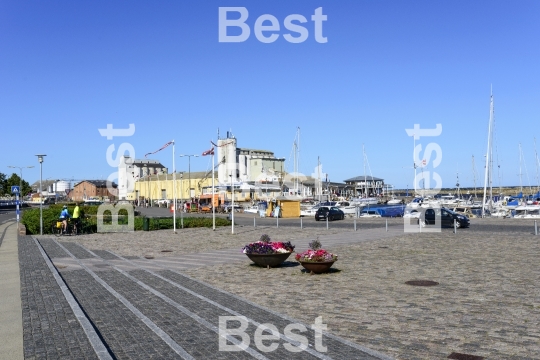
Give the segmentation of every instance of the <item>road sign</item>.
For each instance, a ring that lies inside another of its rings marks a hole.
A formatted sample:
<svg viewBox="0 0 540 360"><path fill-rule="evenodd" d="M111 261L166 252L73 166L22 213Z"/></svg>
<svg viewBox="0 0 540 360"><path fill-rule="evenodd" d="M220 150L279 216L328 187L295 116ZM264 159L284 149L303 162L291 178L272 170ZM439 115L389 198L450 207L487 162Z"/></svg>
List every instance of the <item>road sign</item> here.
<svg viewBox="0 0 540 360"><path fill-rule="evenodd" d="M11 191L13 194L17 194L20 193L20 187L18 186L11 186Z"/></svg>

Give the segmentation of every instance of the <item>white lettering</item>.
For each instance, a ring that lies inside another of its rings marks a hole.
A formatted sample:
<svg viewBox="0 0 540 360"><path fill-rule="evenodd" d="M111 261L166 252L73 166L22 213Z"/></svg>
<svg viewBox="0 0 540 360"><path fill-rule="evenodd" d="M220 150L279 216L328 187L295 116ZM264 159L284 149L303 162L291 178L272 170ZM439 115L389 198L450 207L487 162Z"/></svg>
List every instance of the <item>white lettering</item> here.
<svg viewBox="0 0 540 360"><path fill-rule="evenodd" d="M265 14L258 17L255 23L254 28L254 32L256 37L260 42L265 43L270 43L274 42L278 39L279 35L277 34L272 34L266 38L263 33L265 31L279 31L280 27L278 19L271 15ZM271 25L264 25L264 21L269 21Z"/></svg>
<svg viewBox="0 0 540 360"><path fill-rule="evenodd" d="M251 31L250 27L246 22L249 16L248 8L242 7L219 7L218 24L218 34L219 42L243 42L249 39ZM254 26L254 32L257 39L263 43L274 43L279 37L279 33L281 29L279 20L274 16L270 14L263 14L256 19ZM300 25L308 21L303 15L297 14L290 14L284 20L284 27L291 32L299 35L294 37L290 32L283 35L284 39L291 43L303 43L309 36L309 32L306 27ZM310 17L314 24L315 41L319 43L327 43L328 39L323 33L323 23L327 20L328 16L323 13L323 7L315 8L314 14ZM228 28L240 28L240 35L228 35ZM228 18L229 13L238 13L240 18L234 19ZM272 32L267 36L263 33ZM269 21L269 25L264 23Z"/></svg>
<svg viewBox="0 0 540 360"><path fill-rule="evenodd" d="M293 330L298 330L301 332L307 331L307 328L301 324L292 323L287 325L284 329L284 335L288 338L299 343L299 347L289 343L284 344L285 349L291 352L298 352L306 350L308 347L308 340L305 336L298 334L294 333Z"/></svg>
<svg viewBox="0 0 540 360"><path fill-rule="evenodd" d="M262 324L258 326L255 332L254 336L255 344L258 349L263 352L270 352L274 351L278 348L279 344L275 342L270 343L267 347L262 341L269 340L280 340L279 332L276 326L272 324L266 323L267 324ZM272 334L263 334L264 331L270 331Z"/></svg>
<svg viewBox="0 0 540 360"><path fill-rule="evenodd" d="M307 29L300 25L294 24L293 21L297 21L301 23L306 23L307 19L303 16L298 14L293 14L286 17L284 21L284 27L288 30L300 34L300 36L295 37L290 34L284 34L284 39L291 43L302 43L307 39L309 34Z"/></svg>
<svg viewBox="0 0 540 360"><path fill-rule="evenodd" d="M219 42L244 42L249 38L250 34L250 30L249 26L245 22L248 17L248 10L244 7L219 7ZM242 30L240 35L227 35L227 27L238 27ZM227 18L227 12L236 12L240 13L240 18L232 20Z"/></svg>
<svg viewBox="0 0 540 360"><path fill-rule="evenodd" d="M249 335L245 331L249 325L247 318L244 316L219 316L219 351L240 351L244 350L248 348L250 344L250 339ZM242 341L239 345L227 343L227 335L236 335L241 337ZM227 321L240 321L240 327L232 329L227 329Z"/></svg>
<svg viewBox="0 0 540 360"><path fill-rule="evenodd" d="M421 136L439 136L442 132L442 125L440 124L436 124L436 128L434 129L421 129L419 124L414 124L414 128L412 129L406 129L407 135L410 136L414 136L414 140L419 140Z"/></svg>
<svg viewBox="0 0 540 360"><path fill-rule="evenodd" d="M327 20L327 15L322 14L322 7L318 7L315 11L314 15L312 15L311 20L314 21L315 25L315 40L319 43L327 43L327 37L323 37L323 26L322 22Z"/></svg>
<svg viewBox="0 0 540 360"><path fill-rule="evenodd" d="M327 347L322 345L322 332L323 330L327 330L327 325L322 323L322 317L320 316L315 319L315 323L311 325L311 329L315 330L314 331L315 345L315 349L320 352L325 352L327 351Z"/></svg>
<svg viewBox="0 0 540 360"><path fill-rule="evenodd" d="M117 155L115 159L112 158L112 154L115 150L115 145L111 144L107 149L106 153L106 157L108 165L112 167L118 167L118 166L120 162L120 158L124 155L127 150L128 154L128 155L131 159L135 159L135 152L134 148L131 144L127 143L122 143L119 147Z"/></svg>
<svg viewBox="0 0 540 360"><path fill-rule="evenodd" d="M99 130L101 136L106 136L108 140L112 140L114 136L132 136L135 132L135 125L133 124L129 124L129 128L127 129L115 129L113 128L113 124L107 124L107 128L105 129L98 129L98 132Z"/></svg>

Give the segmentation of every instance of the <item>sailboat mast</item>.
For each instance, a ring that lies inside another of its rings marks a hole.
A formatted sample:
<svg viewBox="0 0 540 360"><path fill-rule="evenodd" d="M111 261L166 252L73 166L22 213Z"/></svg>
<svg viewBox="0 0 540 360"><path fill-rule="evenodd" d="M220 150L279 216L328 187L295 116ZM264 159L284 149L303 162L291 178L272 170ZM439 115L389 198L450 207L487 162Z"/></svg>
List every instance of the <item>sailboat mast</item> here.
<svg viewBox="0 0 540 360"><path fill-rule="evenodd" d="M296 188L298 193L299 187L299 180L298 176L299 168L300 148L300 127L297 127L298 135L297 152L297 156L296 163L297 161L296 168L296 174L297 172L296 179Z"/></svg>
<svg viewBox="0 0 540 360"><path fill-rule="evenodd" d="M319 192L319 202L321 202L321 195L322 191L321 180L320 163L320 158L318 155L318 167L317 165L318 173L318 187L317 191Z"/></svg>
<svg viewBox="0 0 540 360"><path fill-rule="evenodd" d="M520 162L519 169L520 185L520 189L521 193L523 191L522 180L522 154L521 143L519 143Z"/></svg>
<svg viewBox="0 0 540 360"><path fill-rule="evenodd" d="M368 196L368 191L366 175L366 165L365 150L364 143L363 145L363 159L364 175L364 179L365 195L366 199Z"/></svg>
<svg viewBox="0 0 540 360"><path fill-rule="evenodd" d="M457 194L458 199L462 198L461 197L460 192L459 173L459 169L457 168L456 178L457 178L456 182Z"/></svg>
<svg viewBox="0 0 540 360"><path fill-rule="evenodd" d="M477 196L476 177L476 170L475 166L474 155L472 155L472 159L473 177L474 189L475 199Z"/></svg>
<svg viewBox="0 0 540 360"><path fill-rule="evenodd" d="M534 138L535 157L536 161L536 170L537 188L537 192L540 191L540 185L539 172L540 162L537 151L536 142L536 138Z"/></svg>
<svg viewBox="0 0 540 360"><path fill-rule="evenodd" d="M493 95L491 90L490 101L490 115L488 129L488 140L486 158L486 163L484 181L484 196L482 208L482 217L485 217L485 210L487 203L487 188L489 182L490 194L490 201L492 201L492 187L491 174L492 170L491 168L492 146L492 134L493 118L494 118L493 114L494 110L493 101ZM491 210L491 203L490 208Z"/></svg>
<svg viewBox="0 0 540 360"><path fill-rule="evenodd" d="M293 170L295 178L293 183L295 194L296 195L298 189L297 184L297 146L296 139L293 145L294 150L293 161Z"/></svg>
<svg viewBox="0 0 540 360"><path fill-rule="evenodd" d="M416 170L417 166L416 164L415 145L415 135L413 135L413 160L414 178L414 193L413 197L416 196L417 192L417 175Z"/></svg>

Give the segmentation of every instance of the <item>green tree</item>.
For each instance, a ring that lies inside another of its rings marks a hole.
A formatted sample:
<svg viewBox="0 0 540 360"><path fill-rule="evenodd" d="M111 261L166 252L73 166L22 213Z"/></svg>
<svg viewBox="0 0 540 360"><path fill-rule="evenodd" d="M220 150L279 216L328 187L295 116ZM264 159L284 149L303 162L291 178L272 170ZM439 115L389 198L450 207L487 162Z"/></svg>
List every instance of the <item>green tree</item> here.
<svg viewBox="0 0 540 360"><path fill-rule="evenodd" d="M20 176L15 173L14 172L11 176L4 181L5 185L4 190L5 194L10 195L11 193L11 186L20 186L21 184L21 180ZM24 196L31 192L32 190L29 184L29 183L24 180L22 180L22 184L21 195Z"/></svg>
<svg viewBox="0 0 540 360"><path fill-rule="evenodd" d="M6 175L2 173L0 173L0 196L5 195L6 193Z"/></svg>

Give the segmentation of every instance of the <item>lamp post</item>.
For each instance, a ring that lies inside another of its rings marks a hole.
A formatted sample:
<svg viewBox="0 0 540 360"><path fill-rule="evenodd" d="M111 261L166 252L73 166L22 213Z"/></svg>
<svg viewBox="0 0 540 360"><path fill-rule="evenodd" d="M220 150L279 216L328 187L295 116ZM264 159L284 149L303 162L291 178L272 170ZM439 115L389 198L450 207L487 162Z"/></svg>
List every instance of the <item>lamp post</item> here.
<svg viewBox="0 0 540 360"><path fill-rule="evenodd" d="M38 161L40 164L40 235L43 235L43 206L42 187L42 165L44 158L47 155L43 154L37 154Z"/></svg>
<svg viewBox="0 0 540 360"><path fill-rule="evenodd" d="M190 169L190 158L193 157L199 157L199 155L189 155L181 154L183 155L179 155L179 157L188 157L188 173L189 191L188 189L189 195L190 200L191 198L191 186Z"/></svg>
<svg viewBox="0 0 540 360"><path fill-rule="evenodd" d="M181 202L180 200L181 207L180 211L181 217L181 227L183 230L183 217L184 205L182 201L183 197L183 172L179 172L180 177L181 181L181 187L180 191L181 195Z"/></svg>
<svg viewBox="0 0 540 360"><path fill-rule="evenodd" d="M233 178L233 174L232 171L230 176L231 180L231 211L231 234L234 234L234 187Z"/></svg>
<svg viewBox="0 0 540 360"><path fill-rule="evenodd" d="M20 192L21 196L23 195L22 192L22 170L26 168L34 168L34 166L26 166L22 167L16 166L11 166L11 165L7 167L10 168L18 168L20 171Z"/></svg>

